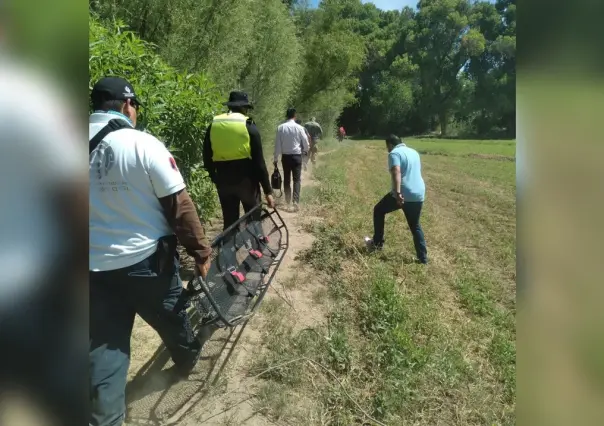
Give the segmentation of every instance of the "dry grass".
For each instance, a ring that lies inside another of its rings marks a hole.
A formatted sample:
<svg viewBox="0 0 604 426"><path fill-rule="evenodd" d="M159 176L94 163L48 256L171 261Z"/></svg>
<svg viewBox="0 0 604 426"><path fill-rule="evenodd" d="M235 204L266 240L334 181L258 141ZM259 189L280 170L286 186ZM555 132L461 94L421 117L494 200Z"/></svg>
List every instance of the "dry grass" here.
<svg viewBox="0 0 604 426"><path fill-rule="evenodd" d="M305 253L302 260L324 275L326 287L311 298L328 312L328 322L300 330L295 328L296 315L276 305L264 310L263 316L270 325L262 337L266 355L257 358L252 374L297 358L307 358L315 362L288 364L262 376L265 383L259 398L263 413L282 424L373 424L371 417L382 423L394 425L429 424L456 425L515 424L515 163L499 159L514 156L514 143L453 141L441 142L412 140L407 143L422 152L442 155L423 155L424 173L428 189L423 219L431 263L426 268L412 263L413 245L402 214L394 213L387 218L388 245L381 254L365 254L361 238L372 233L371 214L373 205L389 188L383 142L345 142L344 148L322 156L314 177L319 183L304 193L305 202L311 205L307 213L322 218L307 227L316 236L312 249ZM300 275L286 287L291 290L306 282ZM315 365L323 365L329 373Z"/></svg>

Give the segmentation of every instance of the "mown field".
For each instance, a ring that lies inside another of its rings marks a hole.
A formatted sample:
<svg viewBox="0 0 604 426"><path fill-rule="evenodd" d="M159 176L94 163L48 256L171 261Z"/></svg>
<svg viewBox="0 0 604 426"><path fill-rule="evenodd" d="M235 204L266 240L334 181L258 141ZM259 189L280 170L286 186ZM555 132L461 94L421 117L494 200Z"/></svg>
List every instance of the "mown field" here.
<svg viewBox="0 0 604 426"><path fill-rule="evenodd" d="M260 394L265 413L282 424L507 425L515 424L515 298L516 294L515 243L515 143L511 141L455 141L409 139L406 143L421 152L427 193L422 220L431 263L426 266L413 264L413 243L402 213L389 214L386 223L387 245L382 253L369 254L363 248L363 235L372 236L372 206L390 189L384 141L352 141L326 146L313 175L317 183L302 190L303 214L316 218L307 229L315 235L314 246L300 257L303 263L313 269L314 279L298 280L291 286L303 286L320 279L314 300L326 310L326 323L298 331L295 316L286 315L276 299L262 308L268 325L263 340L266 352L259 356L251 374L263 371L264 388Z"/></svg>

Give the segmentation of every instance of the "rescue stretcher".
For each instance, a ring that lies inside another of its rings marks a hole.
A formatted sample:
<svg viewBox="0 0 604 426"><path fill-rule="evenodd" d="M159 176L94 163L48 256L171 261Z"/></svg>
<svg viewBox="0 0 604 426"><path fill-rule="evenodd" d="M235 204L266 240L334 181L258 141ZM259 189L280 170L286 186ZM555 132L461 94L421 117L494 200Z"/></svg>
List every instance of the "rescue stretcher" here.
<svg viewBox="0 0 604 426"><path fill-rule="evenodd" d="M186 289L191 305L198 313L200 327L211 326L222 328L227 327L232 328L248 320L260 305L279 268L288 248L289 236L286 224L276 209L269 211L260 203L212 241L213 250L210 269L205 280L198 277L190 281Z"/></svg>

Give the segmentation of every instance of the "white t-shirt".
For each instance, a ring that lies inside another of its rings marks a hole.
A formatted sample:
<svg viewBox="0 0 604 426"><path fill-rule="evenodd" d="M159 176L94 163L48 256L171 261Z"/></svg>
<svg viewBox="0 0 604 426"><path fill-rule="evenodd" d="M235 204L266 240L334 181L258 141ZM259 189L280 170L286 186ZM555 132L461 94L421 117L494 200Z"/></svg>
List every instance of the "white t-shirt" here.
<svg viewBox="0 0 604 426"><path fill-rule="evenodd" d="M174 234L166 219L161 205L158 199L171 195L185 188L184 181L171 154L159 140L149 134L134 129L127 128L109 133L90 156L89 178L90 182L90 237L89 268L93 271L103 271L119 269L136 264L153 254L157 248L157 242L160 237ZM96 112L89 117L89 139L93 138L111 119L120 118L130 123L126 117L118 113L108 113Z"/></svg>

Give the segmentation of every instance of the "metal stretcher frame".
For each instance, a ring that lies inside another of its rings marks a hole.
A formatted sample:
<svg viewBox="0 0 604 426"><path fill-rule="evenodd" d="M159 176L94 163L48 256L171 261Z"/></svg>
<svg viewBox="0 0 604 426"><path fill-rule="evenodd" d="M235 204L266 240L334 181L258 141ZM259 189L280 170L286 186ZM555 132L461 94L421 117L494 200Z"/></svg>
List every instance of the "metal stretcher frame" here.
<svg viewBox="0 0 604 426"><path fill-rule="evenodd" d="M279 268L284 258L289 246L289 232L284 220L276 209L269 211L260 203L234 223L226 229L214 239L211 245L213 249L219 246L222 241L230 235L232 231L239 227L243 224L247 224L250 217L259 210L261 210L260 223L268 217L274 226L270 233L281 231L281 237L279 247L279 251L267 268L269 273L262 275L261 283L245 314L229 320L222 311L219 305L212 295L205 282L201 280L196 280L200 285L200 289L187 289L190 294L192 299L201 297L202 293L216 313L215 317L206 322L203 322L203 326L213 325L217 325L222 328L219 324L221 322L227 327L233 328L242 322L249 319L255 312L258 307L261 303ZM196 308L198 304L193 304Z"/></svg>

